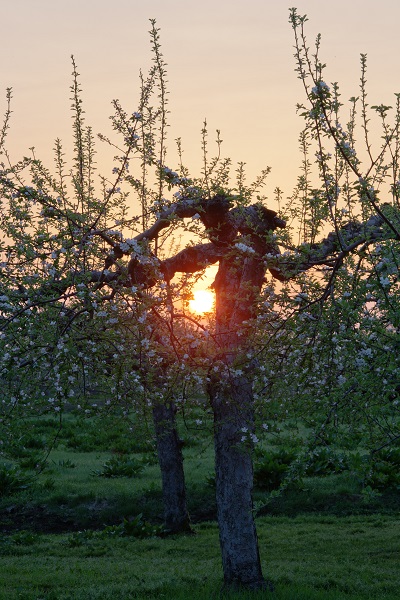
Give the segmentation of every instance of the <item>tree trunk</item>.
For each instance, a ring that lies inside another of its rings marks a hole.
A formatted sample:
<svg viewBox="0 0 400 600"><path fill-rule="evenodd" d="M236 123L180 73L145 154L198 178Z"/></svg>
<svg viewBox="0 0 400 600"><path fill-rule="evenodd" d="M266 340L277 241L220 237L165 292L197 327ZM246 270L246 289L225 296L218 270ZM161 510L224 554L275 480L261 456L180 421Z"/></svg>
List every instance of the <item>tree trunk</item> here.
<svg viewBox="0 0 400 600"><path fill-rule="evenodd" d="M214 283L216 302L215 340L217 352L215 367L221 365L219 379L214 368L210 377L209 392L215 424L216 487L218 517L224 574L226 586L257 588L271 587L262 577L257 537L252 510L253 469L250 450L251 436L246 445L242 438L253 431L252 363L249 359L250 334L243 326L256 316L258 299L268 264L265 259L267 255L278 256L279 250L270 234L277 228L285 227L285 222L278 217L276 212L268 209L260 203L232 208L232 201L226 196L218 194L212 198L182 199L162 212L157 222L135 239L139 241L155 239L161 230L169 226L172 216L183 218L192 217L198 213L211 243L187 247L174 256L159 263L159 269L168 283L177 272L194 273L219 260L219 267ZM137 258L133 257L128 266L132 284L141 283L152 286L155 282ZM276 277L281 273L276 268ZM242 364L242 369L234 366Z"/></svg>
<svg viewBox="0 0 400 600"><path fill-rule="evenodd" d="M240 335L243 323L253 316L255 300L260 290L265 269L261 261L256 258L248 258L243 261L234 256L221 260L214 285L216 292L216 339L221 352L217 366L219 371L212 369L208 391L214 414L214 432L216 479L216 499L225 587L256 589L272 588L271 584L263 578L253 513L253 470L251 453L254 433L254 415L252 381L252 366L247 356L249 348L246 335Z"/></svg>
<svg viewBox="0 0 400 600"><path fill-rule="evenodd" d="M231 587L257 589L270 587L262 576L257 534L254 521L252 496L253 482L253 470L251 454L251 435L254 431L252 397L252 384L245 375L234 375L227 381L212 381L209 389L214 415L214 430L217 510L225 587Z"/></svg>
<svg viewBox="0 0 400 600"><path fill-rule="evenodd" d="M191 532L189 513L187 509L184 472L183 465L182 443L179 438L176 426L176 410L174 402L170 401L166 404L158 403L153 406L153 419L155 427L158 457L162 478L162 487L164 510L164 524L167 531L171 533Z"/></svg>

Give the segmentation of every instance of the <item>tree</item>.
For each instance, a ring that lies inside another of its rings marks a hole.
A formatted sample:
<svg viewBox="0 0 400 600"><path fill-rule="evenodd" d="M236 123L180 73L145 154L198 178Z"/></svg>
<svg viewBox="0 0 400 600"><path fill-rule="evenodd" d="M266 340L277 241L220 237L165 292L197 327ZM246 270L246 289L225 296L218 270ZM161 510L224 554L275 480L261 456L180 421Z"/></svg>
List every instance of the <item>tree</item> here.
<svg viewBox="0 0 400 600"><path fill-rule="evenodd" d="M159 262L159 268L168 282L178 272L191 273L202 269L204 265L220 261L214 285L216 296L215 359L208 377L208 391L214 415L214 431L216 466L216 488L221 547L225 582L227 586L244 586L255 589L268 586L262 575L257 538L253 517L252 495L253 475L250 449L244 442L251 443L254 438L254 411L253 382L255 369L252 358L251 332L257 312L257 306L267 267L275 278L285 281L322 263L335 264L341 260L340 240L346 239L350 247L365 244L367 240L386 235L383 218L373 216L364 224L352 223L294 257L280 257L278 248L272 237L274 229L285 227L285 222L274 212L259 204L232 208L227 196L218 195L210 199L182 199L161 213L158 220L144 235L148 240L169 225L171 217L185 218L198 214L207 231L210 243L189 247L173 257ZM129 270L133 281L146 281L139 264L134 258L130 263Z"/></svg>
<svg viewBox="0 0 400 600"><path fill-rule="evenodd" d="M163 158L165 139L165 98L157 108L152 108L151 101L158 88L164 88L163 62L158 43L158 34L153 21L151 33L154 64L147 78L141 77L141 92L138 110L129 115L114 101L113 129L123 138L122 147L101 136L116 152L112 182L100 176L100 191L96 185L95 145L91 128L86 126L78 74L74 59L71 91L75 152L72 170L68 170L60 139L55 142L55 176L34 155L14 165L7 154L5 144L11 111L11 90L7 90L7 110L0 140L4 161L1 166L2 206L1 220L4 237L2 241L1 322L3 351L1 376L7 391L3 400L3 425L30 414L56 414L61 428L64 411L73 408L88 416L100 412L122 414L127 418L134 410L138 415L152 409L163 481L166 530L174 531L190 529L186 504L181 445L175 426L174 397L182 380L176 374L168 327L159 327L166 321L161 295L137 294L120 259L135 247L138 260L152 260L128 234L137 223L144 228L151 214L148 203L161 201L167 173L158 161ZM138 196L141 215L129 218L127 202L128 192L121 192L122 183L134 189ZM135 155L141 160L139 177L131 177L129 169L130 159ZM26 171L29 171L30 185L25 185ZM156 190L148 188L156 181Z"/></svg>
<svg viewBox="0 0 400 600"><path fill-rule="evenodd" d="M226 196L217 195L212 198L182 199L164 211L154 225L143 235L149 240L170 224L170 217L188 218L197 215L206 228L210 243L190 247L185 249L172 258L160 261L159 268L168 282L178 272L192 273L203 269L205 265L220 262L214 286L216 294L216 324L214 336L216 351L208 379L208 390L214 415L214 431L216 466L216 488L221 547L225 581L227 585L243 585L256 588L267 585L262 576L257 538L252 511L252 498L253 476L251 455L242 442L243 432L254 434L254 422L251 366L244 371L242 365L248 363L249 341L245 332L246 324L255 316L256 302L262 286L266 269L264 257L267 253L278 255L278 250L270 236L277 227L284 227L285 223L272 211L259 204L231 208L232 204ZM141 267L134 258L130 261L129 270L132 281L145 281Z"/></svg>
<svg viewBox="0 0 400 600"><path fill-rule="evenodd" d="M343 322L345 304L336 301L336 291L358 290L358 312L352 312L353 329L366 305L361 296L377 267L374 260L378 245L383 246L389 272L377 277L381 303L375 300L375 326L387 309L387 328L398 328L398 274L390 269L397 262L399 233L398 184L399 105L393 127L386 125L387 107L375 107L383 122L384 143L376 158L372 158L366 118L365 70L361 78L363 127L370 163L364 173L354 147L355 108L346 130L340 125L338 86L329 87L322 79L323 66L318 59L320 40L312 57L304 36L304 19L293 8L289 16L295 33L297 69L304 86L309 107L299 107L307 125L300 138L304 161L301 177L283 218L252 197L264 182L268 169L250 187L244 184L243 164L238 167L235 189L228 188L230 161L219 156L207 163L207 128L203 126L204 170L201 179L191 179L181 163L179 174L165 165L166 110L164 68L154 25L152 34L155 68L142 84L140 111L128 116L115 101L114 129L124 136L125 151L118 149L116 178L110 189L104 178L102 201L95 197L93 183L93 147L90 129L84 129L76 81L74 95L76 159L71 181L75 191L75 204L68 200L61 145L56 146L57 180L35 158L2 168L1 179L5 203L2 216L5 233L2 294L3 344L3 379L12 367L20 373L38 371L36 397L45 390L46 400L52 392L52 410L60 410L71 397L71 369L81 363L79 385L86 390L88 381L113 394L113 404L130 406L131 389L151 390L161 466L167 456L182 464L175 426L173 396L174 368L184 370L189 358L191 374L185 370L185 378L204 372L214 419L217 507L225 585L257 589L271 586L262 575L252 503L253 478L251 452L256 441L254 388L260 358L281 347L275 357L286 370L285 358L295 370L282 378L288 386L301 385L300 369L313 348L322 348L326 358L327 331L334 315L339 329ZM181 324L188 317L174 302L188 289L189 277L218 262L218 271L214 284L216 295L215 330L210 332L207 356L190 352L191 342ZM31 409L29 381L14 377L9 383L13 395L3 405L4 417ZM134 230L137 221L127 217L126 193L118 189L120 184L131 185L140 195L142 232L127 236L126 229ZM182 250L173 246L166 256L167 240L180 225L198 238ZM379 203L377 186L384 185L390 171L393 180L389 190L392 203ZM312 182L309 154L312 143L317 145L317 166L320 185ZM130 175L128 167L131 152L141 157L141 178ZM274 306L266 311L270 318L279 304L280 313L267 328L260 305L267 299ZM148 98L156 80L161 103L157 112L149 109ZM300 236L297 242L288 223L291 216L300 217ZM285 330L290 348L294 339L296 354L284 347L277 333ZM30 166L33 186L22 185L22 171ZM141 373L150 363L152 374L144 387ZM272 281L266 284L267 271L282 287L274 293ZM170 201L163 197L164 188L179 190ZM158 154L153 150L158 125ZM183 470L175 490L180 495ZM155 188L148 185L152 168ZM332 407L332 394L328 396L328 414ZM179 514L186 520L185 502ZM333 145L333 153L326 149L324 143ZM372 257L365 252L374 247Z"/></svg>
<svg viewBox="0 0 400 600"><path fill-rule="evenodd" d="M303 164L298 186L291 200L291 211L298 216L300 224L299 236L310 250L314 248L321 253L320 269L315 276L297 277L299 288L293 296L292 308L298 307L297 335L301 346L286 353L285 358L291 376L280 383L297 389L297 394L310 408L309 422L314 421L315 434L321 439L328 435L329 425L346 424L365 441L373 454L398 437L398 398L399 368L395 350L399 323L398 246L400 233L398 180L399 96L395 94L394 116L390 119L391 107L383 105L369 107L367 91L367 58L361 54L361 74L358 97L350 98L349 120L344 126L343 107L338 83L326 83L326 66L320 61L320 35L316 39L315 52L311 53L306 41L304 28L307 18L293 9L290 13L290 20L295 33L297 70L308 102L297 107L305 122L305 128L300 137ZM328 225L334 232L323 241L315 244ZM370 133L377 129L380 120L381 138ZM299 203L297 211L293 211L295 201ZM389 358L389 348L395 352ZM377 122L372 126L374 114ZM313 177L313 155L315 168Z"/></svg>

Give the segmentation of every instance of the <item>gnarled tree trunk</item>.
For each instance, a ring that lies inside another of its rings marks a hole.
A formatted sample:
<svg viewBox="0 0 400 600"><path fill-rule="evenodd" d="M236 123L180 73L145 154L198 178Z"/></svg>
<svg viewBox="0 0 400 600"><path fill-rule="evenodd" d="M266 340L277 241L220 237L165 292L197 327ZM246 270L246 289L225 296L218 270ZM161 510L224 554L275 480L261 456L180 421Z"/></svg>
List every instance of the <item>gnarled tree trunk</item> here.
<svg viewBox="0 0 400 600"><path fill-rule="evenodd" d="M265 254L278 256L279 250L270 240L270 233L277 227L284 227L285 223L275 213L259 204L233 209L228 198L218 195L211 199L183 200L164 210L158 221L146 232L135 240L152 239L164 228L169 226L172 215L182 218L193 217L197 212L206 229L211 243L188 247L173 257L159 262L158 267L166 280L170 281L176 272L193 273L219 260L219 268L214 284L216 295L216 325L215 338L217 347L216 370L212 369L208 389L214 414L214 429L216 476L216 498L225 586L258 589L271 587L262 574L252 503L253 474L251 450L254 417L251 362L248 357L249 345L243 323L253 318L266 269ZM128 268L133 284L155 285L145 268L136 258L132 258ZM160 447L159 456L171 451Z"/></svg>

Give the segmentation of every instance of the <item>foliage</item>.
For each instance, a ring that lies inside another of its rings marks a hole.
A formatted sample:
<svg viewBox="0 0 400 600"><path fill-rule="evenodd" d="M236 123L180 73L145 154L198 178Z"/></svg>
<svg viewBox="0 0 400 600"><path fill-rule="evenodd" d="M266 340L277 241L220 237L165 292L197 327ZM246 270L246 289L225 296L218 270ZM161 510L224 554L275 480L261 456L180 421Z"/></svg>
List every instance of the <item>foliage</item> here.
<svg viewBox="0 0 400 600"><path fill-rule="evenodd" d="M348 108L341 101L339 83L328 83L327 67L321 57L321 35L317 36L314 49L308 44L305 31L307 18L291 8L289 21L294 30L296 70L303 87L305 100L297 107L305 126L300 138L302 161L297 187L282 210L291 227L286 229L285 252L276 259L286 281L278 288L273 280L267 280L257 321L258 333L253 342L263 349L257 356L264 356L257 375L258 420L262 427L271 425L276 419L297 418L308 426L311 448L317 440L321 445L334 443L340 448L347 444L357 451L357 445L373 451L398 437L400 424L399 403L400 368L398 346L400 303L398 274L400 261L399 172L400 110L399 95L395 93L393 108L386 106L369 106L367 90L367 60L362 54L359 94L351 99ZM380 127L381 135L373 133Z"/></svg>
<svg viewBox="0 0 400 600"><path fill-rule="evenodd" d="M63 441L67 447L81 452L104 451L102 452L111 450L119 454L136 452L153 451L153 440L144 432L140 432L133 422L126 418L122 419L118 417L115 420L110 417L98 418L94 417L90 419L77 420L73 418L64 421L62 430L60 433L59 439Z"/></svg>
<svg viewBox="0 0 400 600"><path fill-rule="evenodd" d="M158 270L159 259L172 255L181 247L175 233L180 225L194 244L207 238L199 220L168 217L170 227L151 242L141 234L176 202L223 195L237 209L265 199L258 195L268 173L266 168L255 182L247 186L243 162L238 164L232 180L232 160L222 157L219 131L216 156L210 158L208 124L202 127L203 169L200 178L192 177L184 165L182 141L178 139L179 166L175 170L167 166L166 139L168 112L166 70L157 29L153 21L150 36L154 62L147 76L141 75L138 109L129 113L114 99L111 120L115 138L100 135L100 142L112 148L116 155L111 177L98 174L95 159L97 147L83 108L79 73L73 58L71 94L75 147L70 168L59 139L55 142L55 173L43 165L35 153L13 165L8 158L6 143L10 123L12 92L7 90L7 107L1 139L2 246L1 333L2 422L7 449L12 447L12 423L27 415L55 415L62 423L71 407L84 416L135 413L145 420L152 401L175 399L177 407L198 403L190 392L205 384L215 351L212 325L200 329L177 304L188 300L193 279L189 273L171 282L163 281ZM258 356L256 391L260 424L300 415L317 436L325 437L331 429L368 439L371 449L396 436L399 423L397 337L399 308L398 263L398 170L399 100L397 95L392 123L388 106L367 106L366 58L362 56L360 94L350 101L350 120L344 124L338 83L326 84L319 35L313 54L305 38L306 17L291 8L290 21L294 31L296 69L304 87L306 101L297 107L305 126L300 138L301 168L297 186L286 205L281 190L275 190L275 200L289 224L276 240L285 252L280 256L265 256L269 268L278 268L288 281L278 285L269 278L260 296L255 321L247 323L245 335L252 352L238 358L238 369L254 367L253 356ZM369 120L375 114L384 134L375 153ZM70 447L92 450L96 443L71 432ZM127 274L129 257L141 264L142 274L133 286ZM14 445L49 444L35 433ZM315 247L323 248L329 238L333 251L315 260ZM132 451L129 442L115 451ZM239 244L248 247L249 240L243 235ZM144 280L153 281L151 292Z"/></svg>
<svg viewBox="0 0 400 600"><path fill-rule="evenodd" d="M142 514L140 514L133 518L125 519L119 526L110 526L104 530L104 534L117 535L123 537L136 537L140 539L162 534L163 530L162 526L155 526L144 520Z"/></svg>
<svg viewBox="0 0 400 600"><path fill-rule="evenodd" d="M29 476L28 476L17 467L8 463L0 463L0 498L6 496L19 492L28 488L31 483Z"/></svg>
<svg viewBox="0 0 400 600"><path fill-rule="evenodd" d="M69 469L76 468L76 464L72 461L69 459L61 459L63 460L59 460L58 465L61 467L65 469Z"/></svg>
<svg viewBox="0 0 400 600"><path fill-rule="evenodd" d="M318 446L308 452L300 451L296 447L284 446L274 450L264 451L260 448L257 448L255 454L256 457L254 465L254 479L255 485L259 488L267 491L278 490L290 473L289 483L300 484L299 477L303 476L314 477L319 477L348 471L353 462L344 452L338 452L329 446Z"/></svg>
<svg viewBox="0 0 400 600"><path fill-rule="evenodd" d="M139 475L143 472L144 467L143 463L138 461L138 459L124 455L120 455L116 454L104 463L101 469L93 472L93 475L109 478L122 477L135 477Z"/></svg>
<svg viewBox="0 0 400 600"><path fill-rule="evenodd" d="M140 511L143 520L155 527L159 527L162 502L159 468L148 464L148 454L144 452L137 455L137 460L145 466L140 477L110 479L103 477L91 477L93 471L99 470L109 457L109 453L96 452L84 453L64 448L61 437L60 446L51 452L47 460L51 470L52 490L47 487L48 471L35 474L33 485L2 498L0 506L0 527L11 534L21 529L44 533L53 532L69 532L70 537L77 530L86 532L103 530L105 524L118 528L124 520L134 518ZM367 454L362 448L359 453L346 452L349 470L324 473L320 467L317 475L304 475L304 469L307 464L307 453L300 468L301 482L288 470L276 497L264 487L255 486L254 497L258 514L293 517L299 518L307 514L323 514L327 517L357 515L398 514L399 491L396 487L368 488L366 478L371 467ZM216 520L215 491L215 478L211 478L213 488L206 484L206 478L213 466L212 450L209 446L208 432L204 427L194 446L184 449L188 501L193 527L197 530L205 520ZM274 455L278 447L256 447L256 465L263 463L263 454ZM87 533L87 541L81 545L96 548L102 542L99 538L88 539L91 534ZM283 426L280 436L288 440L293 433L292 428ZM329 453L330 457L343 456L332 449ZM287 442L283 452L288 453L290 447ZM187 424L190 430L194 426L194 422ZM116 434L124 437L123 430ZM269 481L268 471L264 476ZM74 464L74 468L63 466ZM304 436L302 446L307 442Z"/></svg>
<svg viewBox="0 0 400 600"><path fill-rule="evenodd" d="M296 459L296 452L283 448L278 449L280 450L267 452L254 463L254 482L256 486L263 490L270 491L278 489L285 478L290 465Z"/></svg>
<svg viewBox="0 0 400 600"><path fill-rule="evenodd" d="M119 525L108 526L101 530L89 530L79 531L74 533L68 537L67 542L68 546L72 548L81 546L93 540L104 539L110 537L134 537L140 539L161 535L164 532L162 527L153 525L143 519L143 515L141 514L125 520Z"/></svg>
<svg viewBox="0 0 400 600"><path fill-rule="evenodd" d="M365 479L365 485L370 487L375 490L380 490L380 491L392 488L400 491L400 450L397 448L385 448L375 454L370 462Z"/></svg>
<svg viewBox="0 0 400 600"><path fill-rule="evenodd" d="M308 476L322 476L334 473L339 473L349 469L349 460L346 454L337 452L328 446L329 447L317 447L310 453L305 472Z"/></svg>

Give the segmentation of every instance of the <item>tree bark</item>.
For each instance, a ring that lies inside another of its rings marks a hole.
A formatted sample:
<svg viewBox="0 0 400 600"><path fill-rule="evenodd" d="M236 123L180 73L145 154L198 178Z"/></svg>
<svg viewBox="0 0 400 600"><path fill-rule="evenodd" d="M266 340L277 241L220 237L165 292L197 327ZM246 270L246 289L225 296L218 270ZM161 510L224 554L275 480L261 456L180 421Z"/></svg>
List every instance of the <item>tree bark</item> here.
<svg viewBox="0 0 400 600"><path fill-rule="evenodd" d="M261 288L265 270L264 262L256 255L244 258L236 255L220 260L219 268L214 285L216 293L216 339L221 352L219 361L211 372L208 390L214 415L214 432L217 510L224 579L226 588L272 589L272 585L263 578L258 545L258 540L253 513L253 481L252 450L254 430L254 414L252 380L252 365L247 356L248 346L245 335L240 335L243 322L254 316L254 305Z"/></svg>
<svg viewBox="0 0 400 600"><path fill-rule="evenodd" d="M248 377L244 375L237 376L233 375L224 381L218 380L212 381L209 387L210 398L214 413L214 435L217 509L220 543L225 587L232 588L262 589L271 586L263 577L258 546L258 539L254 521L252 493L253 487L253 470L251 452L251 439L250 434L254 432L252 384Z"/></svg>
<svg viewBox="0 0 400 600"><path fill-rule="evenodd" d="M183 465L182 443L178 435L176 424L176 409L173 402L164 403L158 403L153 406L153 418L156 434L157 450L162 479L162 487L164 510L164 525L167 533L174 533L191 532L190 520L187 508L184 472Z"/></svg>

